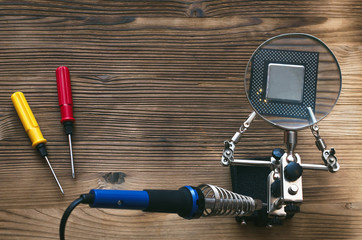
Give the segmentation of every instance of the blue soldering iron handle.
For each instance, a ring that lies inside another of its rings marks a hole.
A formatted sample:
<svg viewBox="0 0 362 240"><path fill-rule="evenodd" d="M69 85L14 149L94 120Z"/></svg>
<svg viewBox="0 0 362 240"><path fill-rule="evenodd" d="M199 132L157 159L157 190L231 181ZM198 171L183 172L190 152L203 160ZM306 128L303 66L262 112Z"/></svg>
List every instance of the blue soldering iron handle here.
<svg viewBox="0 0 362 240"><path fill-rule="evenodd" d="M197 218L201 216L205 206L203 194L199 188L189 186L185 186L177 190L148 190L140 191L118 190L92 189L89 194L93 196L93 200L89 205L94 208L130 209L135 209L152 212L176 213L180 216L187 219Z"/></svg>
<svg viewBox="0 0 362 240"><path fill-rule="evenodd" d="M96 208L129 209L142 210L146 209L149 204L149 199L148 195L146 191L119 190L94 189L93 189L88 193L93 196L94 201L90 203L90 207Z"/></svg>

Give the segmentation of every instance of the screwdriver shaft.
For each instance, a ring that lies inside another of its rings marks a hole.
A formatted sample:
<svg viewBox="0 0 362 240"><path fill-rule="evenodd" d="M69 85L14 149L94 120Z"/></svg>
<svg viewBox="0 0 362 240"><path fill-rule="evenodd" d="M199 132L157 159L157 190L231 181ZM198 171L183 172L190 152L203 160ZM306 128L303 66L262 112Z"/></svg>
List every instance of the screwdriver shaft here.
<svg viewBox="0 0 362 240"><path fill-rule="evenodd" d="M60 189L60 190L64 196L64 192L61 186L55 173L49 161L47 156L44 156L45 159L53 175L53 176L57 183Z"/></svg>
<svg viewBox="0 0 362 240"><path fill-rule="evenodd" d="M71 134L68 134L69 146L70 151L71 165L72 174L72 178L75 178L75 173L74 162L73 158L72 145Z"/></svg>

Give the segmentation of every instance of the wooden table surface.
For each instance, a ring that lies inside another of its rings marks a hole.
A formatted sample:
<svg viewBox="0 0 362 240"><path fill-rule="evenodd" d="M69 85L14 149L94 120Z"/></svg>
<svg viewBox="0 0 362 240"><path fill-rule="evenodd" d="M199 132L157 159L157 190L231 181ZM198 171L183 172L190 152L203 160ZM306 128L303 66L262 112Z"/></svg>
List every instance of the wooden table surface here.
<svg viewBox="0 0 362 240"><path fill-rule="evenodd" d="M347 239L362 239L362 179L361 175L362 115L362 20L362 4L360 0L333 1L146 1L0 1L0 239L57 239L59 223L64 210L72 200L94 188L141 190L147 188L176 189L184 185L212 184L231 189L229 169L221 166L220 161L224 140L229 140L251 111L244 92L243 77L247 62L256 47L268 38L283 33L304 32L320 38L332 49L340 63L343 77L343 87L339 101L329 116L320 123L321 133L328 145L336 147L341 169L336 175L325 172L306 171L303 178L304 200L300 213L280 227L266 228L238 225L232 216L186 220L171 214L146 213L138 211L92 209L84 205L78 207L68 220L66 239ZM16 91L23 91L46 138L51 163L65 191L65 197L61 195L46 164L32 148L10 100L10 95ZM60 65L69 66L71 73L75 116L76 120L73 146L77 179L71 178L67 138L60 123L55 70ZM258 118L238 145L237 157L269 156L273 147L283 147L283 132ZM297 151L302 157L304 163L322 163L311 132L307 129L299 132Z"/></svg>

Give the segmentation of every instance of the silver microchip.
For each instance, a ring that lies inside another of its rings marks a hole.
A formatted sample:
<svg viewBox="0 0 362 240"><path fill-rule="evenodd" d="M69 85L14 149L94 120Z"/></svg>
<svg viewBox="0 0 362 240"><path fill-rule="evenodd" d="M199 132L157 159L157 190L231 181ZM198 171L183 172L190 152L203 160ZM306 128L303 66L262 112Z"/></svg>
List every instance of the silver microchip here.
<svg viewBox="0 0 362 240"><path fill-rule="evenodd" d="M281 64L275 63L270 63L268 66L267 82L266 91L266 100L275 100L303 102L303 90L304 84L305 66L301 65Z"/></svg>

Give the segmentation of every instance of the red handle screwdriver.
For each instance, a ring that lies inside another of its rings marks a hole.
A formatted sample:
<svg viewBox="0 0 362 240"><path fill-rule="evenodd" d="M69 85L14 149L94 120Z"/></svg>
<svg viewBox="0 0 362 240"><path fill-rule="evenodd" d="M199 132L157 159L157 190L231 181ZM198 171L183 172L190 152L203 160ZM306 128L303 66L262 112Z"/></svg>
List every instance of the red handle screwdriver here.
<svg viewBox="0 0 362 240"><path fill-rule="evenodd" d="M73 129L73 124L75 120L73 116L73 104L71 86L69 69L65 66L61 66L56 69L57 88L58 90L58 97L61 114L61 122L64 126L65 132L68 136L71 162L72 176L74 179L75 177L74 162L73 157L72 146L72 142L71 138Z"/></svg>

